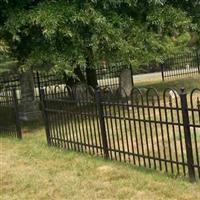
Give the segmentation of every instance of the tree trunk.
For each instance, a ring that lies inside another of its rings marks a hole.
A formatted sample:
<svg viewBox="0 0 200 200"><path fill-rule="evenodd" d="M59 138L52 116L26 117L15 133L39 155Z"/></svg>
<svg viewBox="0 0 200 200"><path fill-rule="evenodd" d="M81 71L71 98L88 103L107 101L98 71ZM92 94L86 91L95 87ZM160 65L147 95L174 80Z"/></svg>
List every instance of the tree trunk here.
<svg viewBox="0 0 200 200"><path fill-rule="evenodd" d="M86 71L87 84L93 87L94 88L98 87L97 77L96 72L96 70L93 65L92 60L92 59L88 57L87 59L87 63L85 64L87 64ZM91 54L92 56L92 53Z"/></svg>
<svg viewBox="0 0 200 200"><path fill-rule="evenodd" d="M98 85L96 71L95 69L89 68L87 66L86 70L87 80L87 84L93 87L94 88L98 87Z"/></svg>
<svg viewBox="0 0 200 200"><path fill-rule="evenodd" d="M65 77L66 80L65 83L66 81L66 85L71 86L72 86L79 82L86 83L86 78L80 68L80 66L77 66L74 70L74 74L77 76L79 80L76 79L72 77L67 78L67 75L65 75L66 79Z"/></svg>
<svg viewBox="0 0 200 200"><path fill-rule="evenodd" d="M81 70L80 66L77 66L74 71L74 72L77 76L79 78L80 82L86 82L86 78Z"/></svg>

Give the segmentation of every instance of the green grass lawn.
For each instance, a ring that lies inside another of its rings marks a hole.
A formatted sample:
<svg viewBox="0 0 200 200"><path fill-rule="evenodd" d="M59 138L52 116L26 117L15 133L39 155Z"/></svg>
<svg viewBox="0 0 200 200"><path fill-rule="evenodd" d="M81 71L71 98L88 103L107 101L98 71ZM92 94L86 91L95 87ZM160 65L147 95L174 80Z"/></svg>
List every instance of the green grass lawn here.
<svg viewBox="0 0 200 200"><path fill-rule="evenodd" d="M153 80L149 81L150 80L144 80L135 84L136 87L141 87L148 88L152 87L157 89L158 91L158 92L162 93L166 88L173 88L177 90L177 91L181 91L179 90L184 87L185 88L187 92L191 92L194 88L200 88L200 76L194 75L193 77L177 79L175 80L167 80L163 82L158 79Z"/></svg>
<svg viewBox="0 0 200 200"><path fill-rule="evenodd" d="M5 200L13 200L54 199L58 200L67 199L147 199L149 200L166 199L195 200L200 199L200 182L191 184L184 178L171 177L159 172L138 167L128 164L116 162L106 161L104 159L79 153L70 152L47 146L46 143L44 131L41 127L32 130L32 134L26 133L22 141L12 138L0 137L0 167L1 171L0 182L0 199Z"/></svg>

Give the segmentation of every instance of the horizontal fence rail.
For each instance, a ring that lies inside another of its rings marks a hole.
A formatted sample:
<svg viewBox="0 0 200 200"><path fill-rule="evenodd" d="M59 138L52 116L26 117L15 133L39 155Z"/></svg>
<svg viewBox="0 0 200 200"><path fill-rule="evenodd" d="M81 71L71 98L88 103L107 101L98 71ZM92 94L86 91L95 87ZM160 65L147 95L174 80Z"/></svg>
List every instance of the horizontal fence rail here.
<svg viewBox="0 0 200 200"><path fill-rule="evenodd" d="M14 89L11 93L11 91L6 91L6 90L0 92L0 135L11 136L17 137L17 138L21 139L22 137L21 127L19 117L18 103L16 91Z"/></svg>
<svg viewBox="0 0 200 200"><path fill-rule="evenodd" d="M195 51L190 53L179 55L175 55L168 58L165 61L161 66L162 80L167 80L179 78L196 75L200 75L200 56L199 52Z"/></svg>
<svg viewBox="0 0 200 200"><path fill-rule="evenodd" d="M48 144L55 146L102 156L106 158L132 163L136 165L156 169L177 175L188 175L192 181L196 177L200 177L200 101L200 90L196 89L187 95L183 89L179 93L172 89L166 89L161 97L155 89L149 89L144 92L137 88L133 88L130 96L126 96L123 89L116 90L102 89L95 90L89 87L86 87L80 91L73 90L69 87L56 87L51 96L45 94L47 91L42 90L42 102Z"/></svg>

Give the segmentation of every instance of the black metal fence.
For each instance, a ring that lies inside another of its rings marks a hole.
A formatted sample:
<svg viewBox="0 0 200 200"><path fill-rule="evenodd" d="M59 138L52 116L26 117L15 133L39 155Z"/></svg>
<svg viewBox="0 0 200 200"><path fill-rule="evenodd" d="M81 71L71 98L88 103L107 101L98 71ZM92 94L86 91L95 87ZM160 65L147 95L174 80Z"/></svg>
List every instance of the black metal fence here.
<svg viewBox="0 0 200 200"><path fill-rule="evenodd" d="M81 91L72 91L69 87L63 88L56 87L54 93L51 97L45 95L45 91L42 92L43 111L45 122L46 132L48 144L55 146L82 152L87 152L91 154L100 155L115 160L132 163L136 165L165 171L173 174L188 175L192 181L196 177L200 177L200 89L194 89L191 94L187 95L183 89L181 91L179 95L177 91L169 89L164 91L162 97L157 93L155 89L149 89L144 92L134 87L130 97L125 96L125 92L121 89L114 94L111 90L93 90L91 87Z"/></svg>
<svg viewBox="0 0 200 200"><path fill-rule="evenodd" d="M161 65L162 81L172 79L185 77L187 76L200 75L200 55L196 50L195 52L187 53L188 54L175 55L171 57L166 59L165 62Z"/></svg>
<svg viewBox="0 0 200 200"><path fill-rule="evenodd" d="M110 65L107 66L107 65L99 67L96 71L97 76L98 86L102 88L106 88L107 87L115 89L119 88L120 84L120 73L125 69L130 69L131 71L131 76L133 76L132 71L132 67L129 65L127 65L119 63L120 64ZM133 83L133 78L132 81Z"/></svg>
<svg viewBox="0 0 200 200"><path fill-rule="evenodd" d="M41 98L41 94L40 93L41 89L45 88L49 87L47 88L53 87L57 85L66 85L67 79L66 75L64 72L62 75L54 73L50 73L40 72L37 71L33 73L34 80L35 92L35 97L39 99Z"/></svg>
<svg viewBox="0 0 200 200"><path fill-rule="evenodd" d="M0 92L0 135L8 135L16 137L20 139L22 138L21 126L20 124L19 115L18 104L17 95L15 90L9 91L11 90L4 90Z"/></svg>
<svg viewBox="0 0 200 200"><path fill-rule="evenodd" d="M15 74L11 73L9 74L5 74L0 76L0 91L4 89L4 90L6 89L7 90L11 90L16 89L16 90L20 88L20 79L19 74Z"/></svg>
<svg viewBox="0 0 200 200"><path fill-rule="evenodd" d="M35 97L36 99L40 99L40 91L43 87L44 88L51 86L66 84L66 82L67 78L65 74L61 75L54 73L41 72L35 71L34 73L33 71L34 90ZM22 99L21 98L21 81L20 79L21 73L17 73L15 74L9 73L11 74L4 74L0 76L0 92L2 89L2 91L4 90L12 92L13 89L17 90L16 91L18 100Z"/></svg>
<svg viewBox="0 0 200 200"><path fill-rule="evenodd" d="M98 86L102 88L111 87L109 88L118 89L120 86L120 73L125 69L130 69L130 70L132 74L132 70L131 66L127 65L118 64L118 65L113 66L99 67L96 71ZM51 96L52 87L53 89L57 84L61 87L65 87L67 85L69 76L68 78L66 74L67 73L60 74L35 72L34 75L35 94L36 98L41 98L40 90L44 88L48 88L49 94ZM132 78L132 82L133 84L133 80ZM86 76L85 73L84 76Z"/></svg>

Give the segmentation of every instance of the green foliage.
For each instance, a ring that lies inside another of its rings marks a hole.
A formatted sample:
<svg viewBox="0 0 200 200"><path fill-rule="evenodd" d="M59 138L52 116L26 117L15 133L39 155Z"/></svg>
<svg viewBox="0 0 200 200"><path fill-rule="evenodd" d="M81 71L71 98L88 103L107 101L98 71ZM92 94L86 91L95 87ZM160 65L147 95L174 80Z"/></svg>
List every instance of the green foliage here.
<svg viewBox="0 0 200 200"><path fill-rule="evenodd" d="M143 1L133 0L75 0L71 1L59 0L40 0L36 1L30 0L16 1L6 0L0 7L2 18L0 22L0 36L7 41L11 48L11 54L17 58L26 67L35 66L33 67L43 66L47 64L57 70L66 69L71 73L76 65L93 67L99 65L103 61L112 62L123 61L137 66L155 61L162 62L163 57L170 54L183 51L187 45L191 38L191 31L195 26L191 23L192 17L188 16L187 12L178 8L169 1L160 0L147 0Z"/></svg>
<svg viewBox="0 0 200 200"><path fill-rule="evenodd" d="M170 1L169 1L172 5L179 8L187 13L191 18L194 25L192 32L193 32L193 42L199 49L200 47L200 14L200 4L199 0L189 0L191 1L185 0L175 0L177 1L172 0Z"/></svg>
<svg viewBox="0 0 200 200"><path fill-rule="evenodd" d="M5 41L6 40L4 40L0 38L0 54L4 54L8 52L9 50L9 48Z"/></svg>

